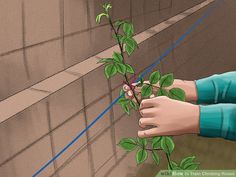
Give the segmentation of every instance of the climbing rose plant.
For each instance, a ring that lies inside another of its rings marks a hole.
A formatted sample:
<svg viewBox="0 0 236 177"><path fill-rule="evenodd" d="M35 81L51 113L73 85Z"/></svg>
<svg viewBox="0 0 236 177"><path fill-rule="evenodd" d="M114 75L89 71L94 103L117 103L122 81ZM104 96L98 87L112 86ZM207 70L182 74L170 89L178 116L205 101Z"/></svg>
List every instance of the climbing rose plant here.
<svg viewBox="0 0 236 177"><path fill-rule="evenodd" d="M135 71L133 67L125 61L125 56L130 57L138 46L137 41L133 38L134 32L134 28L133 24L127 21L122 20L118 20L113 22L109 12L112 8L112 6L109 2L102 5L104 11L96 16L96 22L100 23L102 18L107 19L111 27L113 33L112 36L117 42L119 46L119 52L114 51L113 55L109 58L103 58L99 60L99 63L104 63L104 72L107 79L109 79L114 76L118 74L124 77L125 81L124 82L130 87L132 92L134 96L134 100L129 99L125 98L123 89L121 89L120 94L121 98L117 102L128 115L130 115L130 110L133 109L138 111L140 103L140 100L147 98L154 94L155 89L155 96L166 96L172 99L180 100L181 101L185 101L185 93L182 89L178 88L173 88L169 90L166 88L171 86L174 81L174 77L172 73L164 75L161 75L159 71L155 71L149 75L149 82L145 82L139 75L139 80L140 80L136 86L133 86L131 82L129 81L128 76L136 77ZM158 136L160 137L146 138L125 138L121 139L118 145L119 146L128 152L136 150L136 160L137 164L141 164L147 160L149 152L153 160L156 165L159 165L160 162L159 153L165 153L168 163L168 170L197 170L200 164L201 163L195 162L195 156L189 156L184 158L178 163L171 159L171 155L174 150L175 146L173 139L169 136ZM140 87L141 93L139 93L139 97L142 99L138 99L138 95L134 92L135 87Z"/></svg>

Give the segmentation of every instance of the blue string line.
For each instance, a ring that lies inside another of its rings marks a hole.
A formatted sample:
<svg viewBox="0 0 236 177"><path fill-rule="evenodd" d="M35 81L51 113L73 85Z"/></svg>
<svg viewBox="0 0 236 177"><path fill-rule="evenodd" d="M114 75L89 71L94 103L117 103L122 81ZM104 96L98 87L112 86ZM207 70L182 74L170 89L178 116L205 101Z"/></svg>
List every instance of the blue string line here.
<svg viewBox="0 0 236 177"><path fill-rule="evenodd" d="M190 27L175 43L171 45L171 47L166 50L159 58L156 62L155 62L142 73L134 82L138 82L139 81L147 74L165 58L180 42L184 40L187 35L191 33L194 29L196 27L206 18L210 15L215 8L217 6L211 6L207 11L200 19L195 22L195 24ZM87 131L100 119L102 118L104 114L112 108L115 103L117 103L120 98L124 96L124 93L117 98L101 113L83 130L66 146L57 154L49 161L39 170L31 177L35 177L38 175L54 161L61 155L71 146ZM219 1L221 0L217 0Z"/></svg>

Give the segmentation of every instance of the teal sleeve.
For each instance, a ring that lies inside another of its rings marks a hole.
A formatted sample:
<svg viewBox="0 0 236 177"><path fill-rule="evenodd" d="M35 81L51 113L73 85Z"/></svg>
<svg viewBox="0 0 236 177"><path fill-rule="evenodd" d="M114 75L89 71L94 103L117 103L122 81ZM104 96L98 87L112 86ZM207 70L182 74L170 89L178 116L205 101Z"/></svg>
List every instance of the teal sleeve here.
<svg viewBox="0 0 236 177"><path fill-rule="evenodd" d="M204 103L204 104L221 103L236 103L236 73L235 71L233 72L228 72L223 74L215 75L205 78L196 81L196 85L198 94L198 102L199 104Z"/></svg>
<svg viewBox="0 0 236 177"><path fill-rule="evenodd" d="M220 137L222 138L236 141L236 104L216 104L214 105L200 106L200 136L213 137Z"/></svg>

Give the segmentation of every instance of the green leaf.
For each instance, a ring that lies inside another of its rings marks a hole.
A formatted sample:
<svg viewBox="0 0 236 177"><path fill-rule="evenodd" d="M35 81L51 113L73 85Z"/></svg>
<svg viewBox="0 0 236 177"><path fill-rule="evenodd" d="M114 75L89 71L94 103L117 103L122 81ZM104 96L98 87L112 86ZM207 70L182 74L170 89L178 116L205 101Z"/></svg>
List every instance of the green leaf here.
<svg viewBox="0 0 236 177"><path fill-rule="evenodd" d="M100 13L102 14L98 14L96 17L96 22L99 23L101 22L101 18L104 16L108 17L108 14L104 13Z"/></svg>
<svg viewBox="0 0 236 177"><path fill-rule="evenodd" d="M106 12L110 11L108 10L112 8L112 5L109 3L105 3L103 6L103 7Z"/></svg>
<svg viewBox="0 0 236 177"><path fill-rule="evenodd" d="M160 88L157 92L157 96L168 96L169 95L168 91L162 88Z"/></svg>
<svg viewBox="0 0 236 177"><path fill-rule="evenodd" d="M185 158L181 161L180 166L181 168L185 169L187 164L194 162L192 161L197 157L193 156L190 156Z"/></svg>
<svg viewBox="0 0 236 177"><path fill-rule="evenodd" d="M152 158L156 164L157 166L160 162L160 159L156 151L152 151Z"/></svg>
<svg viewBox="0 0 236 177"><path fill-rule="evenodd" d="M152 93L152 87L149 85L144 85L141 90L141 93L142 97L149 97Z"/></svg>
<svg viewBox="0 0 236 177"><path fill-rule="evenodd" d="M185 165L184 170L197 170L199 167L200 163L193 162L191 163L186 164L186 167Z"/></svg>
<svg viewBox="0 0 236 177"><path fill-rule="evenodd" d="M97 63L107 63L114 62L113 58L102 58L104 59L100 59Z"/></svg>
<svg viewBox="0 0 236 177"><path fill-rule="evenodd" d="M120 63L115 63L116 68L119 73L124 75L126 72L126 66L124 64Z"/></svg>
<svg viewBox="0 0 236 177"><path fill-rule="evenodd" d="M147 144L147 139L145 138L137 138L137 142L143 147L145 147Z"/></svg>
<svg viewBox="0 0 236 177"><path fill-rule="evenodd" d="M128 104L121 104L121 106L125 113L126 112L129 116L130 114L130 110L128 106Z"/></svg>
<svg viewBox="0 0 236 177"><path fill-rule="evenodd" d="M137 45L137 43L133 38L129 37L125 37L123 42L127 45L125 45L125 50L128 54L130 56L134 51Z"/></svg>
<svg viewBox="0 0 236 177"><path fill-rule="evenodd" d="M127 23L127 22L123 24L123 30L125 34L129 37L131 37L133 34L134 33L134 29L133 24Z"/></svg>
<svg viewBox="0 0 236 177"><path fill-rule="evenodd" d="M122 104L126 105L129 104L130 100L125 98L120 98L117 103L122 105Z"/></svg>
<svg viewBox="0 0 236 177"><path fill-rule="evenodd" d="M172 85L174 81L174 77L172 73L171 74L167 74L161 77L160 82L160 86L163 87L168 87Z"/></svg>
<svg viewBox="0 0 236 177"><path fill-rule="evenodd" d="M170 161L170 162L172 169L173 170L177 170L178 166L178 164L176 162L172 161ZM169 163L168 165L168 170L171 170Z"/></svg>
<svg viewBox="0 0 236 177"><path fill-rule="evenodd" d="M117 20L114 25L117 27L118 27L126 22L119 20Z"/></svg>
<svg viewBox="0 0 236 177"><path fill-rule="evenodd" d="M173 88L169 90L169 97L176 100L185 101L185 94L184 90L183 90L179 88Z"/></svg>
<svg viewBox="0 0 236 177"><path fill-rule="evenodd" d="M156 71L154 72L150 75L149 80L150 84L155 84L160 80L161 76L159 71Z"/></svg>
<svg viewBox="0 0 236 177"><path fill-rule="evenodd" d="M169 137L162 137L161 142L161 146L164 151L168 154L171 154L173 151L175 146L173 140Z"/></svg>
<svg viewBox="0 0 236 177"><path fill-rule="evenodd" d="M123 62L123 58L121 54L116 52L114 52L113 55L114 60L119 63L122 63Z"/></svg>
<svg viewBox="0 0 236 177"><path fill-rule="evenodd" d="M105 68L105 74L108 79L116 74L117 72L116 66L113 64L109 64L111 65L106 65Z"/></svg>
<svg viewBox="0 0 236 177"><path fill-rule="evenodd" d="M129 152L134 150L137 146L137 144L135 140L136 139L130 138L123 138L123 140L122 138L118 144L118 146L122 147L124 149Z"/></svg>
<svg viewBox="0 0 236 177"><path fill-rule="evenodd" d="M128 64L125 64L126 68L126 72L133 74L135 73L135 72L132 66Z"/></svg>
<svg viewBox="0 0 236 177"><path fill-rule="evenodd" d="M136 160L137 164L141 164L142 163L147 159L148 155L147 151L142 149L139 149L136 154Z"/></svg>
<svg viewBox="0 0 236 177"><path fill-rule="evenodd" d="M130 100L130 104L131 106L134 110L138 110L139 109L139 105L135 102L132 100Z"/></svg>
<svg viewBox="0 0 236 177"><path fill-rule="evenodd" d="M153 137L152 140L152 147L153 149L157 149L161 147L161 137Z"/></svg>
<svg viewBox="0 0 236 177"><path fill-rule="evenodd" d="M123 43L123 39L124 39L122 35L118 34L117 35L113 34L112 33L112 37L117 40L117 43L119 41Z"/></svg>

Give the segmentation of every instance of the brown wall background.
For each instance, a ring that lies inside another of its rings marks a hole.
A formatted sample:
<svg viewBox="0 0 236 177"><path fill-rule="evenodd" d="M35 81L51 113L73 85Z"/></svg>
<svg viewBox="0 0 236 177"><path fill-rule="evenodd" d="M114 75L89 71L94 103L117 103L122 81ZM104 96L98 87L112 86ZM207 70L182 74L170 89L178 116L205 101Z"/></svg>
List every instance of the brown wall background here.
<svg viewBox="0 0 236 177"><path fill-rule="evenodd" d="M18 0L12 1L0 0L0 20L1 24L0 33L0 99L2 100L52 75L84 60L115 44L111 37L110 30L106 22L99 25L95 24L95 16L100 10L99 4L105 1L97 0ZM117 78L107 82L103 74L103 67L99 67L76 81L13 117L7 121L0 124L0 176L9 177L29 177L40 168L66 145L107 106L110 102L118 96L121 80ZM116 145L122 137L136 136L138 127L136 121L137 114L133 113L130 119L122 113L119 107L115 105L111 110L72 147L40 175L47 177L88 177L92 176L101 177L150 177L162 168L166 168L166 161L158 168L149 162L141 166L136 167L133 153L127 154ZM234 46L236 35L235 13L236 5L235 0L224 0L222 6L202 24L195 29L187 39L165 58L158 68L163 73L173 72L177 78L188 79L196 79L213 74L234 70L236 65ZM204 0L112 0L113 8L112 16L116 19L122 18L131 20L134 24L137 33L161 22L203 1ZM175 138L176 148L173 157L178 161L184 156L195 154L201 163L201 169L235 169L236 160L234 151L236 143L219 139L202 138L195 135L187 135ZM147 67L179 37L191 25L205 12L206 8L204 8L142 43L140 47L130 59L130 63L140 71Z"/></svg>

